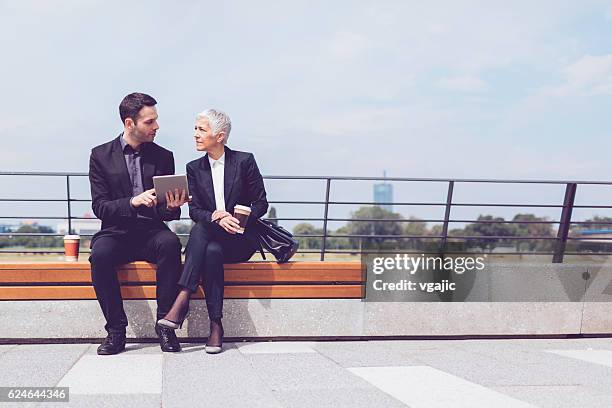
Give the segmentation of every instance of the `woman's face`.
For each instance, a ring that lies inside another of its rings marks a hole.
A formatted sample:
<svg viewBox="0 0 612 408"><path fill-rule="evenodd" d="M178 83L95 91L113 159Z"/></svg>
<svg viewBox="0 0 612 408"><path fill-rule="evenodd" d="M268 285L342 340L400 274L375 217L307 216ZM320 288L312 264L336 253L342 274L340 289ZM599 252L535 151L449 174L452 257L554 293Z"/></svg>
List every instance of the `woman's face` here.
<svg viewBox="0 0 612 408"><path fill-rule="evenodd" d="M196 151L208 151L217 144L216 137L213 136L213 133L208 121L206 118L197 118L195 125L195 131L194 136L196 144Z"/></svg>

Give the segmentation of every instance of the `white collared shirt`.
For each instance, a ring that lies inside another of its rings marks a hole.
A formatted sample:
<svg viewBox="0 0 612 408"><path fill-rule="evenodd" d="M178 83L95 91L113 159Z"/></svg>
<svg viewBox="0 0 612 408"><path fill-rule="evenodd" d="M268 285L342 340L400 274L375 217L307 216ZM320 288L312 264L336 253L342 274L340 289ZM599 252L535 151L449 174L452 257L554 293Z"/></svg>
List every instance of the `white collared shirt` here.
<svg viewBox="0 0 612 408"><path fill-rule="evenodd" d="M208 157L209 162L211 167L213 186L216 206L216 210L225 211L224 181L224 169L225 153L216 161L209 156Z"/></svg>

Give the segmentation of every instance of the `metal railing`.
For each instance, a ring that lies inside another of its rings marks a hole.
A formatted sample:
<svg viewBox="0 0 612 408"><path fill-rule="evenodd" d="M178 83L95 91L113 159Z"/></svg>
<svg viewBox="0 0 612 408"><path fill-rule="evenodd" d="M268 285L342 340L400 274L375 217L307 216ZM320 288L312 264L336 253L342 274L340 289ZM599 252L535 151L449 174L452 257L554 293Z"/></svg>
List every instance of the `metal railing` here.
<svg viewBox="0 0 612 408"><path fill-rule="evenodd" d="M612 229L612 222L590 222L572 221L572 209L611 209L612 205L574 205L578 185L612 186L612 182L606 181L519 180L423 178L314 176L263 176L268 180L314 180L325 181L324 201L284 200L277 201L271 200L268 204L311 204L324 205L322 218L268 218L277 221L323 221L323 234L302 234L295 237L314 238L322 238L321 248L314 250L299 250L303 253L319 253L322 262L329 253L366 253L371 252L363 249L331 250L327 248L328 238L396 239L439 240L438 250L442 253L455 253L446 249L450 240L475 240L483 238L505 240L546 240L554 242L554 249L550 251L515 251L507 254L523 254L552 255L553 263L562 263L565 254L580 254L576 252L566 252L567 242L573 240L583 240L588 238L569 236L570 225L602 224L610 224ZM438 202L393 202L387 203L360 201L330 201L330 194L333 181L425 182L446 184L446 200ZM470 203L453 201L453 193L456 185L464 183L521 184L552 185L565 185L565 193L560 203L554 204L501 203ZM329 217L329 208L334 205L383 205L429 207L435 206L444 207L444 217L440 219L403 219L339 218ZM328 223L339 221L362 222L391 222L408 223L413 222L442 223L441 233L436 235L387 235L365 234L333 234L328 231ZM514 221L459 219L451 219L452 209L460 207L501 207L526 208L558 208L561 212L559 220ZM556 236L539 236L449 235L449 227L450 223L529 224L559 224ZM91 202L91 199L71 197L71 178L88 177L88 173L36 172L0 172L0 177L17 176L35 176L65 178L66 184L66 197L62 199L0 198L0 202L66 202L66 216L16 216L0 214L0 219L44 219L67 220L69 232L73 230L73 220L92 219L73 216L72 204L78 202ZM5 232L1 236L63 236L56 233L27 233ZM64 253L61 251L20 251L0 250L0 253ZM404 253L421 253L422 251L400 251ZM597 252L609 256L612 252ZM184 237L189 234L177 234ZM184 217L180 220L190 220Z"/></svg>

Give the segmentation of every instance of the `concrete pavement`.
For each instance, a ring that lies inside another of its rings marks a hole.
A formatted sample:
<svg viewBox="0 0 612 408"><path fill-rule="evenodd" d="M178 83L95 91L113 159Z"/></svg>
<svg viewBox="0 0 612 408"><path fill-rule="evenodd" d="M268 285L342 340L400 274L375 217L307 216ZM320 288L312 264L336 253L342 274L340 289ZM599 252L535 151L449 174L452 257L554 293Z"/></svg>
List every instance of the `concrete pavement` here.
<svg viewBox="0 0 612 408"><path fill-rule="evenodd" d="M426 340L310 342L228 343L222 355L207 355L202 344L185 344L182 353L162 353L157 344L129 343L126 352L113 356L96 356L96 344L0 345L0 386L70 386L70 403L0 403L0 406L126 407L390 407L612 407L612 338L588 339Z"/></svg>

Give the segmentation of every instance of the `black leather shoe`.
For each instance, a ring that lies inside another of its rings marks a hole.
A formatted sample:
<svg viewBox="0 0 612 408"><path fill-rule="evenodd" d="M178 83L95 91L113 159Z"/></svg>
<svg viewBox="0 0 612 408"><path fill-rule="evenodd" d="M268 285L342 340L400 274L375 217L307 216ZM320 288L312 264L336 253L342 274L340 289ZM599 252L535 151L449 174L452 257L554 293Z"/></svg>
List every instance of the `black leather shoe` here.
<svg viewBox="0 0 612 408"><path fill-rule="evenodd" d="M97 355L113 355L119 353L125 349L126 339L125 333L116 333L110 332L104 340L102 344L97 348Z"/></svg>
<svg viewBox="0 0 612 408"><path fill-rule="evenodd" d="M156 324L155 330L159 338L161 348L163 352L180 352L181 348L180 344L173 329L166 328Z"/></svg>

